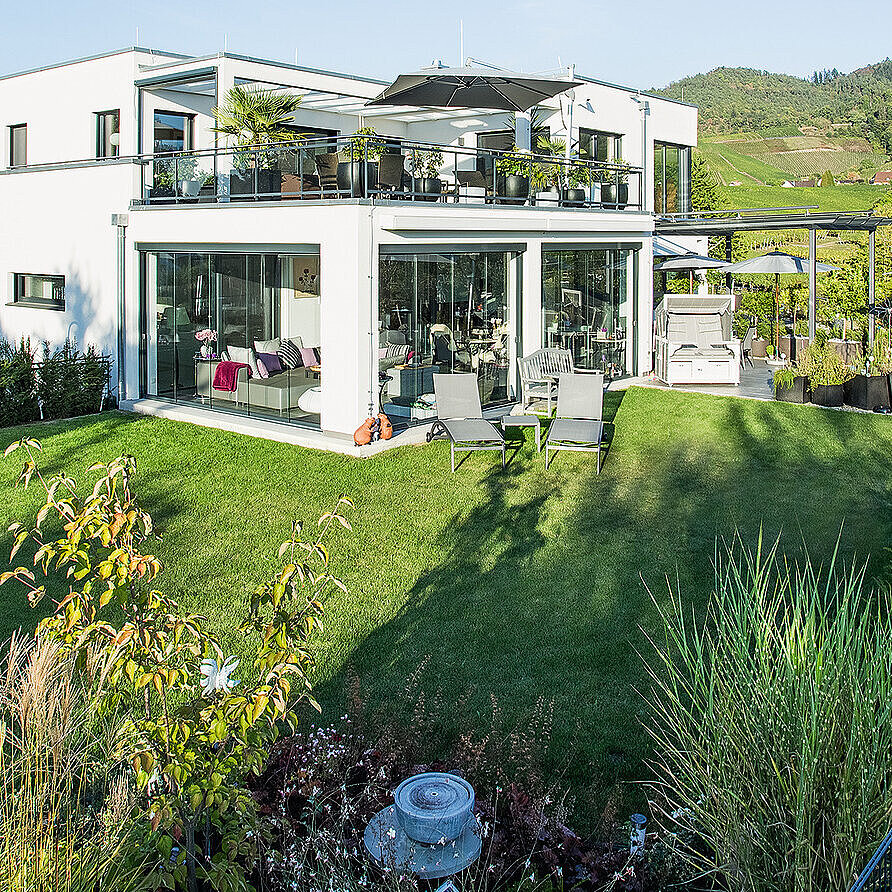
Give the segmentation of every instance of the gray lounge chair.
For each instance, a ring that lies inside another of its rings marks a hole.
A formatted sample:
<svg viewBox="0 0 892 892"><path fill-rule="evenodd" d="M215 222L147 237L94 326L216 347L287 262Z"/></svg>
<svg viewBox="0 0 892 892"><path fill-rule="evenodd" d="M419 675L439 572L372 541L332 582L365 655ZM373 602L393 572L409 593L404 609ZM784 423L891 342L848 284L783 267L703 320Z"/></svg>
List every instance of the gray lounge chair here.
<svg viewBox="0 0 892 892"><path fill-rule="evenodd" d="M428 443L436 436L448 436L451 442L451 470L455 472L455 451L501 451L503 469L506 462L505 442L503 434L490 422L483 418L477 376L471 373L444 374L434 373L433 383L436 400L438 417L427 436Z"/></svg>
<svg viewBox="0 0 892 892"><path fill-rule="evenodd" d="M549 450L592 451L597 452L597 473L600 473L603 426L603 393L604 374L599 372L590 374L561 373L559 377L556 417L549 430L545 446L546 470L549 465Z"/></svg>

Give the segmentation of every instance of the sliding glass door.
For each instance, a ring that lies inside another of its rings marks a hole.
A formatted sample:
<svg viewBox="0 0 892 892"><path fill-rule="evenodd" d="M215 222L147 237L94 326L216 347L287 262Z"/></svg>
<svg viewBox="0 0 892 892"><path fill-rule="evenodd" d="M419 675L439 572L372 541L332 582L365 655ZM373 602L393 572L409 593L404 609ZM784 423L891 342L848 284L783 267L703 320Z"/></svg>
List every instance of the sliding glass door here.
<svg viewBox="0 0 892 892"><path fill-rule="evenodd" d="M318 425L321 400L319 254L285 254L203 253L158 251L145 253L143 299L146 339L144 362L146 395L273 419ZM235 362L243 366L230 381L219 368L222 362Z"/></svg>
<svg viewBox="0 0 892 892"><path fill-rule="evenodd" d="M630 274L633 251L626 249L561 249L543 251L543 343L545 347L570 350L576 367L602 370L610 378L618 377L631 371L629 360L631 352L628 336L632 325L630 284L633 280Z"/></svg>
<svg viewBox="0 0 892 892"><path fill-rule="evenodd" d="M433 373L475 373L483 406L494 405L509 400L509 366L517 285L516 254L503 251L432 251L413 253L389 253L382 248L379 281L379 362L384 410L401 420L422 420L435 414L433 399Z"/></svg>

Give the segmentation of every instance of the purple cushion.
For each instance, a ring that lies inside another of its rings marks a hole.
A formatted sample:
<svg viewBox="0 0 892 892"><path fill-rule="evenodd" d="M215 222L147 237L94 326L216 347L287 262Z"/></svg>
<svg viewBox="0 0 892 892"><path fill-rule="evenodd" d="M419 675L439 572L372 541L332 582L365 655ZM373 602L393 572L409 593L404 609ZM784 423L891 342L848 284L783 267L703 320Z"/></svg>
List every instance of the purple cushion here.
<svg viewBox="0 0 892 892"><path fill-rule="evenodd" d="M258 364L262 360L265 367L268 373L267 377L282 371L281 361L276 353L257 353Z"/></svg>
<svg viewBox="0 0 892 892"><path fill-rule="evenodd" d="M269 378L269 372L263 360L258 356L257 359L257 366L259 377L263 379Z"/></svg>
<svg viewBox="0 0 892 892"><path fill-rule="evenodd" d="M300 352L303 363L303 365L307 367L317 365L319 361L315 348L309 347L301 347Z"/></svg>

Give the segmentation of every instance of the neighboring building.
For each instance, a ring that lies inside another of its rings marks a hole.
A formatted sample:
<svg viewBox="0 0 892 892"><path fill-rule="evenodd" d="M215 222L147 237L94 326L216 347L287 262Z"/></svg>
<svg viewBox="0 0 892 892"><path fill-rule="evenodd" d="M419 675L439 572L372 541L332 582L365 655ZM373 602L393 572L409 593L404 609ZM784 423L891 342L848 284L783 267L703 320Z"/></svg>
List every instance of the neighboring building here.
<svg viewBox="0 0 892 892"><path fill-rule="evenodd" d="M215 411L215 425L272 421L309 426L347 437L380 401L396 419L423 420L433 371L476 371L485 406L510 401L517 391L517 358L541 346L569 346L579 365L604 368L612 375L643 373L652 369L653 215L690 211L690 152L697 140L697 108L576 75L583 85L539 106L540 127L580 148L582 194L511 199L501 153L531 138L523 115L512 125L505 112L365 106L386 85L380 81L227 54L195 58L138 47L0 78L0 123L6 131L0 164L0 288L0 336L58 343L73 335L116 356L122 405L194 419ZM256 154L234 151L215 135L212 110L234 84L258 85L304 96L294 118L295 138L313 138ZM216 352L274 352L287 338L305 347L304 368L262 378L263 369L230 393L212 387L217 361L200 356L196 332L209 328L217 331ZM352 133L371 125L383 139L383 154L371 182L334 180L335 151L346 158ZM442 195L420 195L407 167L417 151L433 162Z"/></svg>
<svg viewBox="0 0 892 892"><path fill-rule="evenodd" d="M892 170L882 170L884 171L879 171L871 178L870 183L873 185L888 185L892 184Z"/></svg>

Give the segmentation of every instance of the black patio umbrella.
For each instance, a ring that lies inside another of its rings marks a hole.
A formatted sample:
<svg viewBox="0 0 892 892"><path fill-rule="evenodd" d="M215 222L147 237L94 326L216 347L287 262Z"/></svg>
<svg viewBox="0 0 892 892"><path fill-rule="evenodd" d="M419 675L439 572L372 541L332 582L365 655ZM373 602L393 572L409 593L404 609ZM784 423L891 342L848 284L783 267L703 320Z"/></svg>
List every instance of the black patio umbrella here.
<svg viewBox="0 0 892 892"><path fill-rule="evenodd" d="M573 80L552 78L467 66L457 67L433 67L401 75L375 99L368 102L369 106L391 105L454 108L481 108L521 112L525 112L535 105L581 83Z"/></svg>

